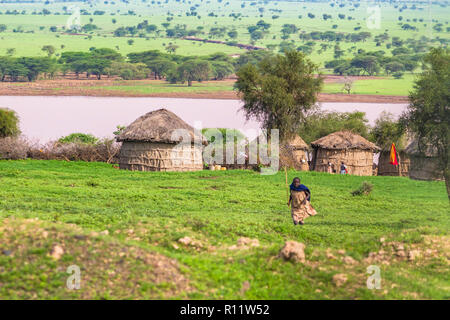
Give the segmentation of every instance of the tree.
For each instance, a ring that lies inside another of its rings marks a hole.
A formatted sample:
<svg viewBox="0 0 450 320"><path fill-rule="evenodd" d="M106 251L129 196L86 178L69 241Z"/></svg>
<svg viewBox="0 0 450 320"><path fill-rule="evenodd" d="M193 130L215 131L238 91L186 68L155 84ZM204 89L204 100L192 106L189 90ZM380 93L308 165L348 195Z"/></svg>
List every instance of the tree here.
<svg viewBox="0 0 450 320"><path fill-rule="evenodd" d="M321 89L323 81L322 76L316 77L315 75L318 71L318 66L311 62L302 52L288 51L283 55L278 55L271 59L263 59L257 66L248 64L237 71L238 78L235 84L235 89L241 94L244 104L243 108L247 119L254 118L259 121L269 134L271 129L279 129L281 142L291 138L296 132L299 126L306 118L309 111L313 109L317 101L317 96Z"/></svg>
<svg viewBox="0 0 450 320"><path fill-rule="evenodd" d="M308 144L331 133L343 130L348 130L367 138L369 138L369 130L368 121L364 112L348 112L344 113L340 112L332 112L316 111L309 115L306 120L302 123L298 129L298 133L304 140Z"/></svg>
<svg viewBox="0 0 450 320"><path fill-rule="evenodd" d="M8 56L12 56L16 53L16 49L14 48L8 48L6 52L6 53Z"/></svg>
<svg viewBox="0 0 450 320"><path fill-rule="evenodd" d="M354 67L363 69L368 75L373 75L378 73L380 69L379 63L377 57L372 55L359 55L352 59L351 64Z"/></svg>
<svg viewBox="0 0 450 320"><path fill-rule="evenodd" d="M351 78L347 77L344 78L344 83L343 90L347 92L349 94L350 94L353 87L353 80Z"/></svg>
<svg viewBox="0 0 450 320"><path fill-rule="evenodd" d="M408 97L410 102L406 111L402 116L402 121L409 130L414 133L418 141L419 151L424 152L431 150L437 157L439 161L439 170L441 170L445 179L448 197L450 202L450 132L449 128L450 120L450 50L442 48L432 48L429 53L424 58L424 62L423 66L424 70L415 82L413 90Z"/></svg>
<svg viewBox="0 0 450 320"><path fill-rule="evenodd" d="M211 61L212 71L215 80L221 80L230 75L234 73L234 69L232 64L228 62L222 61Z"/></svg>
<svg viewBox="0 0 450 320"><path fill-rule="evenodd" d="M56 50L54 46L50 45L47 45L43 46L41 50L47 53L48 57L50 57L54 54Z"/></svg>
<svg viewBox="0 0 450 320"><path fill-rule="evenodd" d="M27 70L26 75L29 81L33 81L38 78L39 74L43 73L54 72L56 64L56 60L46 57L43 58L39 57L22 57L19 61Z"/></svg>
<svg viewBox="0 0 450 320"><path fill-rule="evenodd" d="M397 149L406 147L406 138L405 129L403 125L399 121L395 120L393 114L388 112L383 111L380 116L376 119L375 124L370 133L370 140L374 142L383 149L388 149L393 142L397 147Z"/></svg>
<svg viewBox="0 0 450 320"><path fill-rule="evenodd" d="M12 110L4 108L0 108L0 138L11 137L18 136L20 133L19 124L18 126L19 120L15 112Z"/></svg>
<svg viewBox="0 0 450 320"><path fill-rule="evenodd" d="M177 69L177 75L178 79L177 80L182 82L186 81L188 82L188 86L192 86L192 81L200 81L207 80L211 71L211 66L209 61L206 61L198 59L196 60L188 60L180 65Z"/></svg>
<svg viewBox="0 0 450 320"><path fill-rule="evenodd" d="M116 62L112 62L110 67L105 68L105 72L108 76L115 75L120 76L124 80L146 79L150 71L145 64L141 63Z"/></svg>
<svg viewBox="0 0 450 320"><path fill-rule="evenodd" d="M155 78L161 79L169 74L169 72L176 70L177 64L174 62L167 59L161 58L157 58L157 59L146 62L146 64L151 71L155 74Z"/></svg>
<svg viewBox="0 0 450 320"><path fill-rule="evenodd" d="M179 47L179 46L174 44L170 44L166 46L166 51L169 53L175 53L176 51Z"/></svg>

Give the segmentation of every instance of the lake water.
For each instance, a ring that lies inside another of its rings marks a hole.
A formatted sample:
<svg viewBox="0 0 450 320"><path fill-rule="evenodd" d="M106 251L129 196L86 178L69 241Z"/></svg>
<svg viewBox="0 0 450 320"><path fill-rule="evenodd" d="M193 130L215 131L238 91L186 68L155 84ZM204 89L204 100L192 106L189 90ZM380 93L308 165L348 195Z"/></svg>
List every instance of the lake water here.
<svg viewBox="0 0 450 320"><path fill-rule="evenodd" d="M127 125L143 114L161 108L165 108L173 112L190 124L198 128L206 128L215 127L240 129L251 139L256 137L260 125L255 121L246 121L243 112L238 110L242 107L242 102L235 100L192 99L168 98L156 98L150 97L140 98L118 97L38 96L0 96L0 107L6 107L16 111L20 118L20 126L23 134L29 138L42 142L46 142L74 132L89 133L99 137L112 137L117 125ZM406 104L349 103L321 103L321 108L325 110L346 112L359 110L366 113L368 119L371 125L382 111L388 111L398 116L405 110Z"/></svg>

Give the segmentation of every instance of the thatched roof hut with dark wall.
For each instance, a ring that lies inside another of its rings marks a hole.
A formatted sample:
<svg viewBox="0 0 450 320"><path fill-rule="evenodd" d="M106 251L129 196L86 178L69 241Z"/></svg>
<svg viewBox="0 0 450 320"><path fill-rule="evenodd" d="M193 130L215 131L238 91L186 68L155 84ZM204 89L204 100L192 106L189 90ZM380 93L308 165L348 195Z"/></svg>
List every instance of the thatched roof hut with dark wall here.
<svg viewBox="0 0 450 320"><path fill-rule="evenodd" d="M410 159L409 176L411 179L422 180L444 180L443 173L439 168L439 161L436 156L436 152L433 147L429 146L423 150L419 149L419 146L417 140L414 140L406 147L405 152Z"/></svg>
<svg viewBox="0 0 450 320"><path fill-rule="evenodd" d="M399 165L397 166L389 163L390 159L390 150L385 149L381 150L378 162L378 176L402 176L406 177L409 176L410 158L403 147L402 149L398 148L397 151Z"/></svg>
<svg viewBox="0 0 450 320"><path fill-rule="evenodd" d="M328 164L330 162L338 173L342 161L346 164L349 174L364 176L373 176L373 154L381 149L374 144L361 136L348 131L340 131L328 135L317 140L311 143L313 149L312 170L323 172L328 172Z"/></svg>
<svg viewBox="0 0 450 320"><path fill-rule="evenodd" d="M165 109L160 109L148 113L140 117L128 126L117 138L117 142L122 142L122 146L118 157L120 169L136 170L141 171L194 171L203 169L202 150L202 144L208 144L201 134L175 114ZM187 145L181 152L177 146L184 138L175 134L177 129L184 129L190 136L192 143ZM193 144L194 140L202 143Z"/></svg>

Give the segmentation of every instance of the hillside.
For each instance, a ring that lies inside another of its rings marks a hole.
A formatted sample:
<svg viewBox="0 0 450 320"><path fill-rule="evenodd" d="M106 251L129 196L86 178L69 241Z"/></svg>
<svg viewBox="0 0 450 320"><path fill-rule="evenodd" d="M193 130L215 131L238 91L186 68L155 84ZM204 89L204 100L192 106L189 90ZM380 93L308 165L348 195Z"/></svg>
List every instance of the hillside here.
<svg viewBox="0 0 450 320"><path fill-rule="evenodd" d="M396 177L365 177L330 175L312 172L289 172L289 179L299 175L312 192L312 204L320 214L306 220L305 226L293 226L287 206L284 173L268 177L249 171L170 173L150 173L122 171L103 163L92 163L26 160L22 161L0 161L0 299L32 298L123 298L300 299L395 299L448 299L449 226L447 197L443 182L425 182ZM305 261L295 263L278 257L279 251L289 239L305 244ZM67 268L75 264L81 268L81 290L66 290ZM381 271L381 290L368 290L366 284L369 265L377 265ZM349 194L366 180L374 184L374 191L368 196L355 197Z"/></svg>

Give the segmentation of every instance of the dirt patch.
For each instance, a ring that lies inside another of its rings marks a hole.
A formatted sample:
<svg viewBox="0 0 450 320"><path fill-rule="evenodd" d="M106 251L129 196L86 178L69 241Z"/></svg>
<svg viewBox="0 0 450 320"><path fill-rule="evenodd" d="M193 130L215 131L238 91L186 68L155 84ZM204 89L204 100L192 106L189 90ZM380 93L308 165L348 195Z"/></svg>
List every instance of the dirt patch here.
<svg viewBox="0 0 450 320"><path fill-rule="evenodd" d="M183 297L190 290L189 281L180 271L178 262L161 254L145 249L120 243L106 236L99 236L95 233L88 234L78 227L72 225L44 222L32 219L17 219L9 218L3 220L0 229L0 255L6 251L8 261L0 259L0 271L3 276L0 280L0 293L2 288L11 294L26 299L36 299L50 297L90 299L107 298L123 299ZM80 290L67 290L66 281L70 275L67 271L71 265L79 266L80 270ZM40 288L40 290L28 290L24 288ZM42 284L42 279L47 279L47 283Z"/></svg>

